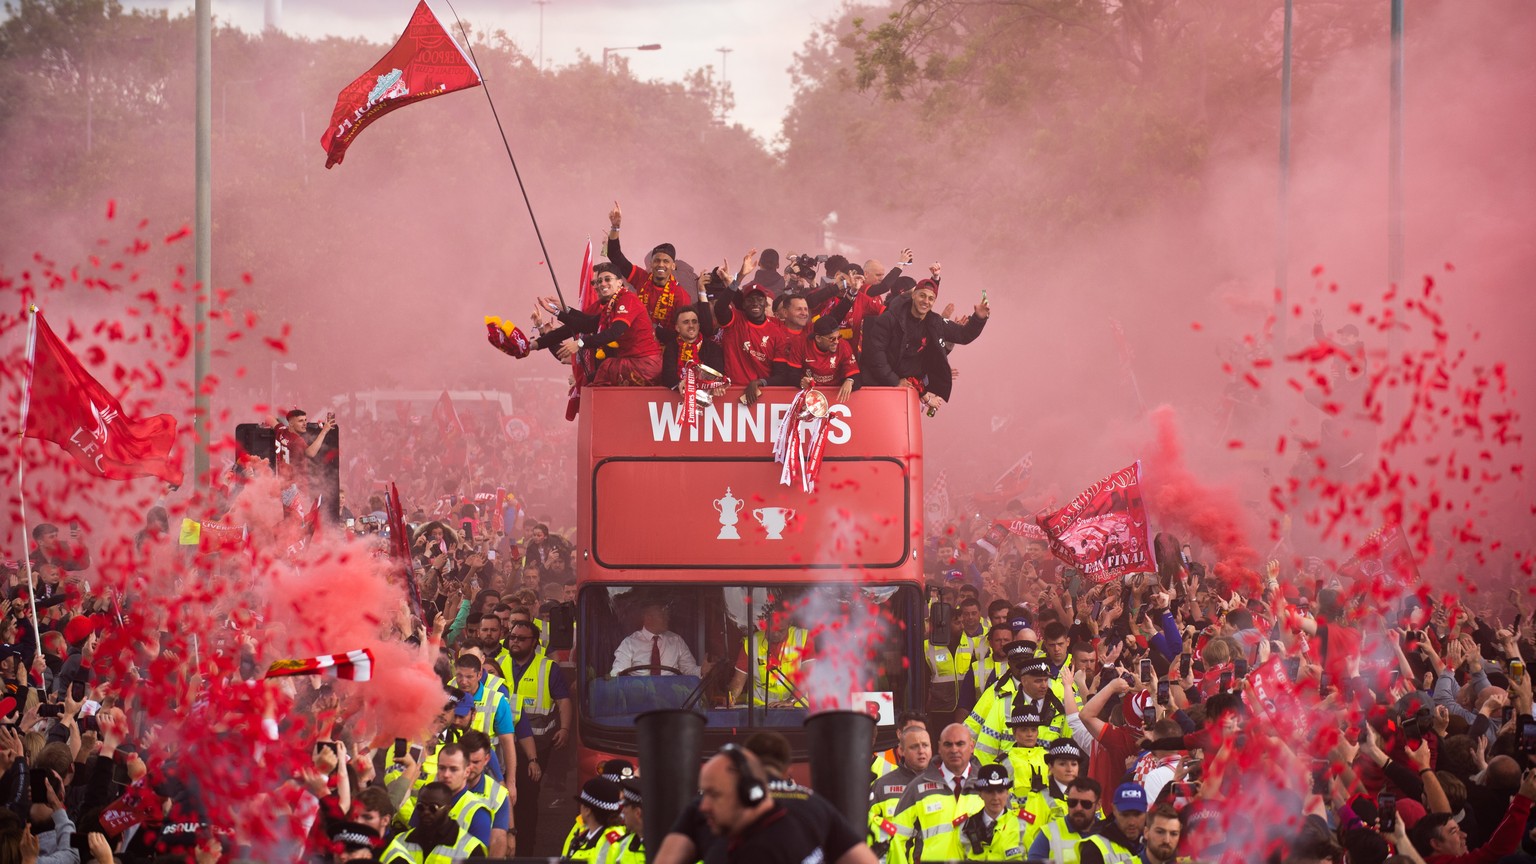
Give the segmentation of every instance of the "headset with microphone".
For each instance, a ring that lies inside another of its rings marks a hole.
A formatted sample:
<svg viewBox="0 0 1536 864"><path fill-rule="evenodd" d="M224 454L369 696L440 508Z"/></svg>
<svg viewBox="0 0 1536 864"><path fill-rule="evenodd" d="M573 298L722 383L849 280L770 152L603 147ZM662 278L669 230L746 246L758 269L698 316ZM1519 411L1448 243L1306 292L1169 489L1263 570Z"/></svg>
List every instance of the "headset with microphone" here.
<svg viewBox="0 0 1536 864"><path fill-rule="evenodd" d="M718 752L728 758L737 774L736 792L739 803L744 807L754 807L762 802L767 796L766 782L754 773L743 749L736 744L727 744Z"/></svg>

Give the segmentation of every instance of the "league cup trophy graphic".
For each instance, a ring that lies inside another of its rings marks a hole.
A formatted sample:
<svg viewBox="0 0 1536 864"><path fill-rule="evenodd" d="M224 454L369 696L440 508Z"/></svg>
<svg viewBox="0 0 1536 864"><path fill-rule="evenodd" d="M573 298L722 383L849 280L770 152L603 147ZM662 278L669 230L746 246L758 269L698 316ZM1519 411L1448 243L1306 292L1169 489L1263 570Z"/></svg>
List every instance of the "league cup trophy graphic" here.
<svg viewBox="0 0 1536 864"><path fill-rule="evenodd" d="M713 500L713 506L720 514L720 521L721 527L716 539L740 539L740 535L735 527L739 519L738 515L745 502L733 496L729 486L724 497Z"/></svg>
<svg viewBox="0 0 1536 864"><path fill-rule="evenodd" d="M789 520L794 519L795 513L793 509L781 507L770 507L752 510L753 516L764 528L767 533L766 540L781 540L783 531Z"/></svg>

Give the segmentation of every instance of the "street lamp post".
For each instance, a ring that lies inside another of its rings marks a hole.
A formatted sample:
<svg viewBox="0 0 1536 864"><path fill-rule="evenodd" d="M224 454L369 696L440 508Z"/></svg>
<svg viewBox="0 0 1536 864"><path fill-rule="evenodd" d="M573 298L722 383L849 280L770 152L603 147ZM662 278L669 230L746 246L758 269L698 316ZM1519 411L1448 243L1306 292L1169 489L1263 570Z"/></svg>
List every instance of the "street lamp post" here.
<svg viewBox="0 0 1536 864"><path fill-rule="evenodd" d="M205 385L211 373L211 354L209 342L209 310L211 299L211 177L212 52L211 0L196 0L194 8L196 43L194 163L195 184L194 271L197 288L194 304L194 483L197 488L207 488L210 463L210 395Z"/></svg>
<svg viewBox="0 0 1536 864"><path fill-rule="evenodd" d="M538 68L541 73L544 69L544 7L552 0L532 0L539 8L539 29L538 52Z"/></svg>
<svg viewBox="0 0 1536 864"><path fill-rule="evenodd" d="M276 416L280 411L276 398L277 380L279 368L289 372L297 371L298 365L293 362L283 362L271 360L269 399L269 412Z"/></svg>
<svg viewBox="0 0 1536 864"><path fill-rule="evenodd" d="M728 47L720 47L715 50L721 55L720 72L720 114L719 119L722 124L726 121L725 99L725 95L728 84L727 73L727 61L728 55L735 49Z"/></svg>
<svg viewBox="0 0 1536 864"><path fill-rule="evenodd" d="M651 43L635 46L611 47L603 47L602 62L605 73L609 70L609 61L610 55L617 52L629 50L646 51L654 51L659 50L663 47L656 43Z"/></svg>

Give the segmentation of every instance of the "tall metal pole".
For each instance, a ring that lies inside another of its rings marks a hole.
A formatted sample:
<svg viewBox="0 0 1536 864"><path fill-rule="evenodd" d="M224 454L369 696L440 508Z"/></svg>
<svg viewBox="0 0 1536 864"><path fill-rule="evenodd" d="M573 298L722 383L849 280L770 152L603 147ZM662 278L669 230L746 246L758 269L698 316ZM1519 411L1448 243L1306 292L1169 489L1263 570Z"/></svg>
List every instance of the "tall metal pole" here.
<svg viewBox="0 0 1536 864"><path fill-rule="evenodd" d="M1390 140L1389 169L1389 249L1388 275L1390 284L1402 286L1404 275L1403 175L1404 169L1404 132L1403 128L1404 106L1404 0L1391 0Z"/></svg>
<svg viewBox="0 0 1536 864"><path fill-rule="evenodd" d="M544 7L552 0L532 0L539 8L539 30L538 53L538 68L541 73L544 69Z"/></svg>
<svg viewBox="0 0 1536 864"><path fill-rule="evenodd" d="M1292 44L1293 0L1284 0L1283 54L1282 63L1278 186L1275 275L1277 309L1275 321L1274 342L1279 351L1285 350L1285 335L1287 318L1288 270L1288 226L1292 87Z"/></svg>
<svg viewBox="0 0 1536 864"><path fill-rule="evenodd" d="M721 54L720 81L720 122L724 123L726 118L725 101L727 82L727 63L728 55L735 49L728 47L722 47L715 49Z"/></svg>
<svg viewBox="0 0 1536 864"><path fill-rule="evenodd" d="M196 35L195 222L195 276L197 284L194 318L194 478L200 487L209 482L210 398L205 388L211 371L209 336L209 314L211 287L211 0L195 0Z"/></svg>

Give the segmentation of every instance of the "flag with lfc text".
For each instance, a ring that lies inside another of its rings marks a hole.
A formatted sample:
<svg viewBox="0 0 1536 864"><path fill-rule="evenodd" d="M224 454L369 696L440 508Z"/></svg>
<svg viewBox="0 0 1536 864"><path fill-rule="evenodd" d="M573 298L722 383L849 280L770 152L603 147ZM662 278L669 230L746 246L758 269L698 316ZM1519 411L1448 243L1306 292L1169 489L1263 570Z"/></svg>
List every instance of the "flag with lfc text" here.
<svg viewBox="0 0 1536 864"><path fill-rule="evenodd" d="M347 148L364 128L387 113L414 102L483 84L479 72L459 44L451 37L425 2L421 0L404 32L392 48L368 71L341 90L330 123L320 141L327 154L327 169L342 162Z"/></svg>
<svg viewBox="0 0 1536 864"><path fill-rule="evenodd" d="M65 344L51 330L41 312L36 312L27 348L29 382L21 413L24 436L52 441L70 453L85 470L112 480L151 475L173 485L181 484L183 473L178 463L170 458L175 439L176 421L169 413L140 419L125 415L120 402L89 374Z"/></svg>
<svg viewBox="0 0 1536 864"><path fill-rule="evenodd" d="M1147 520L1140 485L1140 465L1139 461L1095 483L1060 510L1040 517L1037 521L1048 537L1054 555L1097 582L1106 582L1130 573L1157 571L1151 550Z"/></svg>

